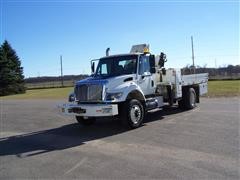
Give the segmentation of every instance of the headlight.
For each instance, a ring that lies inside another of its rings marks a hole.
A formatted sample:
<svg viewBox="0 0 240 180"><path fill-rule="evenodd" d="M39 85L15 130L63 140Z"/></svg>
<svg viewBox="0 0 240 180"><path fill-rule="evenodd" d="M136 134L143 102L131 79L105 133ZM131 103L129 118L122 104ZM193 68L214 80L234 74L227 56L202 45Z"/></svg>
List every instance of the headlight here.
<svg viewBox="0 0 240 180"><path fill-rule="evenodd" d="M72 93L69 95L68 101L70 102L74 102L75 100L75 95L76 94Z"/></svg>
<svg viewBox="0 0 240 180"><path fill-rule="evenodd" d="M119 92L115 93L107 93L106 96L106 100L111 100L120 99L123 94L122 92Z"/></svg>

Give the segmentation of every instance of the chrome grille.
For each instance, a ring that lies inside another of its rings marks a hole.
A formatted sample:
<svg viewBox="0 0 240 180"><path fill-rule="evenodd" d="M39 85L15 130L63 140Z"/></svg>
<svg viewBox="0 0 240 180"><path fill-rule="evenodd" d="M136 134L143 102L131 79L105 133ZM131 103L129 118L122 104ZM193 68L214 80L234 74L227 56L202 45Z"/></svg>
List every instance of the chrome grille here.
<svg viewBox="0 0 240 180"><path fill-rule="evenodd" d="M88 86L86 85L80 85L75 87L75 91L76 99L79 101L87 101L88 92L87 94L88 90Z"/></svg>
<svg viewBox="0 0 240 180"><path fill-rule="evenodd" d="M102 99L102 85L95 84L91 84L89 85L79 85L75 87L75 91L76 99L81 102L82 101L101 101Z"/></svg>

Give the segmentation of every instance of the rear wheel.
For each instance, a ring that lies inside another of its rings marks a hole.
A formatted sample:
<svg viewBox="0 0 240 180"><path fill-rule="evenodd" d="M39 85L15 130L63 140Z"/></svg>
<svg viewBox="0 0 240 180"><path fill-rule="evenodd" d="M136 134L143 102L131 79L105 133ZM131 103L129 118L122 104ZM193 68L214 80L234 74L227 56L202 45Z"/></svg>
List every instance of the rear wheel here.
<svg viewBox="0 0 240 180"><path fill-rule="evenodd" d="M187 89L187 91L183 92L183 96L182 100L178 101L179 108L184 109L192 109L196 107L196 93L194 89L195 88L191 88Z"/></svg>
<svg viewBox="0 0 240 180"><path fill-rule="evenodd" d="M90 118L91 117L85 118L81 116L76 116L76 119L78 123L84 126L88 126L94 124L96 120L97 119L92 117Z"/></svg>
<svg viewBox="0 0 240 180"><path fill-rule="evenodd" d="M192 109L196 107L196 93L194 89L192 88L190 88L188 92L188 100L187 107L188 109Z"/></svg>
<svg viewBox="0 0 240 180"><path fill-rule="evenodd" d="M122 104L120 112L121 121L122 121L124 125L130 128L136 128L141 126L144 118L145 113L144 108L142 104L139 100L135 99L133 99L126 102L127 103Z"/></svg>

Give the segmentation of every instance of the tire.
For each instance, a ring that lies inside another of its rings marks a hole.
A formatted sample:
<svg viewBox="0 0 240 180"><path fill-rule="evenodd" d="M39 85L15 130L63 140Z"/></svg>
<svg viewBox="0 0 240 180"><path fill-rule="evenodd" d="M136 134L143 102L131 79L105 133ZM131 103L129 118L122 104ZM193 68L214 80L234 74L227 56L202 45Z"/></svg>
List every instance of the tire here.
<svg viewBox="0 0 240 180"><path fill-rule="evenodd" d="M168 103L170 107L173 106L174 102L174 95L172 89L171 91L171 87L169 87L167 88L168 96Z"/></svg>
<svg viewBox="0 0 240 180"><path fill-rule="evenodd" d="M142 125L145 114L144 108L142 104L139 100L135 99L132 99L122 104L120 110L120 117L123 124L127 127L132 129L140 127Z"/></svg>
<svg viewBox="0 0 240 180"><path fill-rule="evenodd" d="M84 119L84 118L80 116L76 116L76 119L78 123L84 126L88 126L94 124L96 122L96 118L92 118Z"/></svg>
<svg viewBox="0 0 240 180"><path fill-rule="evenodd" d="M194 89L192 88L190 88L188 92L187 99L187 106L186 104L187 109L192 109L196 107L196 93Z"/></svg>
<svg viewBox="0 0 240 180"><path fill-rule="evenodd" d="M189 88L189 89L186 90L188 91L183 92L183 96L182 100L178 101L179 108L188 110L192 109L196 107L196 93L194 89L193 88Z"/></svg>

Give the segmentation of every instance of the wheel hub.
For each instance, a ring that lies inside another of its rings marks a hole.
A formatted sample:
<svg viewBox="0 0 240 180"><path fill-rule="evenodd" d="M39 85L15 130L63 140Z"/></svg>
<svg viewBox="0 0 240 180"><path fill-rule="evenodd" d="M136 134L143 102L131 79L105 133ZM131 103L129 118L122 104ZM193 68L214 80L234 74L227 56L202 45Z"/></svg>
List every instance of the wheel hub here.
<svg viewBox="0 0 240 180"><path fill-rule="evenodd" d="M138 105L134 105L131 107L130 114L131 120L134 124L138 123L139 119L140 121L141 115L141 110L139 106Z"/></svg>

